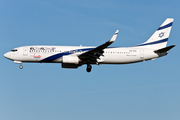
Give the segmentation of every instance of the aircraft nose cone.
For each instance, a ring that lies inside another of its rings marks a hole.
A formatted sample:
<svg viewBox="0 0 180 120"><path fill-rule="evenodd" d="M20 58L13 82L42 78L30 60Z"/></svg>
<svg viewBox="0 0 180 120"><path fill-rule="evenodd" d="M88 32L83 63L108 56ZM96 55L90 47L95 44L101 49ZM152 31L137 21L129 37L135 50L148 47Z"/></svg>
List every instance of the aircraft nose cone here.
<svg viewBox="0 0 180 120"><path fill-rule="evenodd" d="M5 52L4 57L7 58L7 53L6 54Z"/></svg>
<svg viewBox="0 0 180 120"><path fill-rule="evenodd" d="M5 53L4 56L5 58L9 58L9 53Z"/></svg>

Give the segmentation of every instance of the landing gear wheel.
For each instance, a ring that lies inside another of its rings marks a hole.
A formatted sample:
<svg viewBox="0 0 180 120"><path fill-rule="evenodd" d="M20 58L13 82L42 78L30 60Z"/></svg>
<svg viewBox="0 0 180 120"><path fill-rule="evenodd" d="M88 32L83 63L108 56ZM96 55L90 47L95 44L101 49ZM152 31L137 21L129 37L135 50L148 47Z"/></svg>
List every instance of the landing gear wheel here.
<svg viewBox="0 0 180 120"><path fill-rule="evenodd" d="M92 66L89 64L87 64L87 69L86 70L87 72L91 72Z"/></svg>
<svg viewBox="0 0 180 120"><path fill-rule="evenodd" d="M21 65L18 67L21 69L24 67Z"/></svg>

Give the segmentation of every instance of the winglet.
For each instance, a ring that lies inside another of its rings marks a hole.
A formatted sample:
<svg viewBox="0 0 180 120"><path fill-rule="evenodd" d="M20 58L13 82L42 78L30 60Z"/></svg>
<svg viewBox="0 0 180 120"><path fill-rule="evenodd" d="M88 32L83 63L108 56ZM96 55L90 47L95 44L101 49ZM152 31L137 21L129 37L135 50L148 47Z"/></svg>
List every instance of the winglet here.
<svg viewBox="0 0 180 120"><path fill-rule="evenodd" d="M118 34L119 30L117 30L109 41L110 42L114 42L115 41Z"/></svg>
<svg viewBox="0 0 180 120"><path fill-rule="evenodd" d="M90 56L94 56L95 52L97 55L98 52L103 51L103 49L107 48L107 47L113 43L116 39L117 35L119 31L118 29L114 34L110 40L99 46L84 53L79 55L78 57L81 59L85 59L86 57L86 59L90 57Z"/></svg>

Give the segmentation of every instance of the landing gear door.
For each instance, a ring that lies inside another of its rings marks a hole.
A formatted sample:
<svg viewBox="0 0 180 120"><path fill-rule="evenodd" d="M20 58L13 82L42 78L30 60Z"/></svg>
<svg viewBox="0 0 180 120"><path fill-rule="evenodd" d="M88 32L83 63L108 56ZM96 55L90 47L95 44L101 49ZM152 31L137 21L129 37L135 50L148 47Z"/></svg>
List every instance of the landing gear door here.
<svg viewBox="0 0 180 120"><path fill-rule="evenodd" d="M23 50L23 55L26 56L28 55L28 47L24 47Z"/></svg>

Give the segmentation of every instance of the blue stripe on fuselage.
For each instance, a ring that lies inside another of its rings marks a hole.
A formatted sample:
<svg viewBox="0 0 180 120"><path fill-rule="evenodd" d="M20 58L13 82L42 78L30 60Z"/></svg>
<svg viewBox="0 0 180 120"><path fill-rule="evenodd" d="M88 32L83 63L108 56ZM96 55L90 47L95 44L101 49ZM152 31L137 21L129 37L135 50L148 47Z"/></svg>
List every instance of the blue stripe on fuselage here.
<svg viewBox="0 0 180 120"><path fill-rule="evenodd" d="M82 51L88 51L93 49L95 48L83 48L85 49L81 49L69 50L69 51L65 52L59 53L46 58L40 61L41 62L51 62L57 59L62 57L62 56L66 55L75 54L73 53L68 52L71 51L75 51L80 52L80 51L84 52ZM151 45L160 43L167 42L168 38L161 40L149 43L142 44L134 46L135 47L140 46ZM107 47L110 48L116 48L114 47Z"/></svg>
<svg viewBox="0 0 180 120"><path fill-rule="evenodd" d="M62 57L62 56L66 55L75 54L73 53L68 52L71 51L75 51L80 52L80 51L84 52L82 51L88 51L93 49L95 48L83 48L85 49L81 49L69 50L69 51L65 52L59 53L46 58L40 61L41 62L51 62L57 59Z"/></svg>

